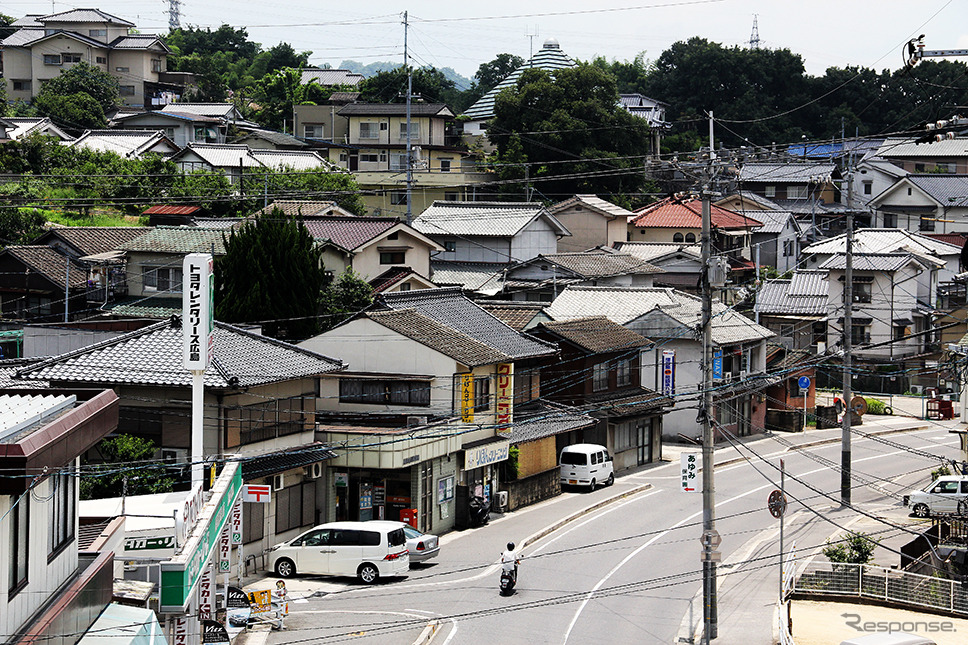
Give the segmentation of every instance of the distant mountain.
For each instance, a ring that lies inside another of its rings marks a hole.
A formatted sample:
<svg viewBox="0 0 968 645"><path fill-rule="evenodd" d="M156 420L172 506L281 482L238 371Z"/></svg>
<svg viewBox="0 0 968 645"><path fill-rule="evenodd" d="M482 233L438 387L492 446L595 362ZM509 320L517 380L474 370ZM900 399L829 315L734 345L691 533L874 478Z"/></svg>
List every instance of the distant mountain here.
<svg viewBox="0 0 968 645"><path fill-rule="evenodd" d="M340 63L339 68L362 74L366 77L370 77L381 71L387 71L395 69L401 66L401 63L397 62L380 61L367 64L352 60L344 60ZM444 68L438 68L441 73L449 80L455 83L457 89L462 91L471 88L472 81L458 73L448 66Z"/></svg>

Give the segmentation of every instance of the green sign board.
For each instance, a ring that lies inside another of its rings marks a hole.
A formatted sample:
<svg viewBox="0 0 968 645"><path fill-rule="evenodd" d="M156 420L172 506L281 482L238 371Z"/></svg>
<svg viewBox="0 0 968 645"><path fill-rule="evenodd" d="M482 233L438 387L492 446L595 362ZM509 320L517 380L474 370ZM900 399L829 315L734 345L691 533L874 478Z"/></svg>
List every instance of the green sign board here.
<svg viewBox="0 0 968 645"><path fill-rule="evenodd" d="M228 462L216 482L212 497L202 510L200 522L193 528L190 538L180 554L160 564L161 576L159 611L163 613L182 613L187 608L193 591L218 544L223 528L230 519L233 506L240 493L242 484L240 463Z"/></svg>

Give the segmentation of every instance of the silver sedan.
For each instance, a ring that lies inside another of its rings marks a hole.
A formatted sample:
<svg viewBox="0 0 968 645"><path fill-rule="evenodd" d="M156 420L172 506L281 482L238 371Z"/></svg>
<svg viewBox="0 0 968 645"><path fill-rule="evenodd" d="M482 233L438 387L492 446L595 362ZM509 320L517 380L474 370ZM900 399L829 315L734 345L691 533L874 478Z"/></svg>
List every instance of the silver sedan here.
<svg viewBox="0 0 968 645"><path fill-rule="evenodd" d="M440 550L438 539L436 535L422 533L408 524L404 523L403 528L406 538L406 542L411 563L418 562L424 562L437 556Z"/></svg>

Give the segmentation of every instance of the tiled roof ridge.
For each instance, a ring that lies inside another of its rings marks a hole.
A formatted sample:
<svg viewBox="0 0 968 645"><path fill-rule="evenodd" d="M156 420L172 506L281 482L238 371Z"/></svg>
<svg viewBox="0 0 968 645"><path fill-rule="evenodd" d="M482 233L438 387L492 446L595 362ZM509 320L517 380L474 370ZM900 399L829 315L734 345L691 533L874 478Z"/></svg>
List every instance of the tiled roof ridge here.
<svg viewBox="0 0 968 645"><path fill-rule="evenodd" d="M70 261L71 264L79 270L86 269L74 259L59 253L53 247L46 245L12 245L6 247L6 250L11 251L21 250L34 251L34 250L47 252L48 251ZM24 255L16 255L16 257L29 266L33 270L42 275L47 275L47 272L43 270L34 263L29 261Z"/></svg>
<svg viewBox="0 0 968 645"><path fill-rule="evenodd" d="M498 207L527 207L539 209L546 207L538 202L510 202L488 201L458 201L436 200L431 205L452 206L475 206Z"/></svg>
<svg viewBox="0 0 968 645"><path fill-rule="evenodd" d="M367 312L363 314L377 321L415 316L426 321L425 324L446 330L458 337L464 342L488 350L505 361L510 361L514 359L506 353L482 341L472 337L460 330L452 327L420 312L414 307L406 307L408 308L378 310ZM406 326L405 328L394 330L414 340L419 340L408 332ZM432 347L437 351L447 354L447 351L439 347ZM460 360L450 354L453 358Z"/></svg>
<svg viewBox="0 0 968 645"><path fill-rule="evenodd" d="M309 357L318 359L321 358L339 365L345 366L342 360L333 358L284 341L252 332L241 328L231 324L219 321L213 321L215 326L232 332L241 335L298 353Z"/></svg>

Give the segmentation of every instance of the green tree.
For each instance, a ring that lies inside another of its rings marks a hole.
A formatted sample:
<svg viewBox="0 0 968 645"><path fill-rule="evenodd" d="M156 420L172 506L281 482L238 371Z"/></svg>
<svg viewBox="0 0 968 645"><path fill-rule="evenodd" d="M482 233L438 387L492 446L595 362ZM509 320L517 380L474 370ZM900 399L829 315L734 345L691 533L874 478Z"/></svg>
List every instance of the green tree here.
<svg viewBox="0 0 968 645"><path fill-rule="evenodd" d="M43 225L47 222L43 212L35 208L14 208L9 207L0 209L0 245L18 245L27 244L43 233ZM0 195L4 201L17 199L20 195L13 189L20 188L27 188L23 181L18 184L5 184L0 187Z"/></svg>
<svg viewBox="0 0 968 645"><path fill-rule="evenodd" d="M504 89L496 98L495 116L488 127L488 137L496 144L498 153L495 159L499 164L529 164L529 179L542 196L550 200L580 193L606 194L615 199L641 192L644 183L640 155L647 149L649 137L647 122L632 115L620 106L614 77L594 66L580 63L576 68L558 70L552 75L541 69L527 69L519 78L516 86ZM520 194L521 186L512 186L512 190Z"/></svg>
<svg viewBox="0 0 968 645"><path fill-rule="evenodd" d="M347 269L330 285L323 292L321 302L321 316L322 320L321 329L325 331L338 325L353 315L370 306L373 301L373 289L367 282L351 269Z"/></svg>
<svg viewBox="0 0 968 645"><path fill-rule="evenodd" d="M98 103L103 112L120 105L118 80L98 67L85 62L80 62L72 65L68 68L61 71L59 75L45 82L42 87L39 96L50 95L71 95L80 93L88 95Z"/></svg>
<svg viewBox="0 0 968 645"><path fill-rule="evenodd" d="M103 440L95 448L103 460L95 465L82 463L82 467L88 472L80 481L80 499L96 499L121 496L123 491L128 495L138 495L171 492L175 484L175 479L167 473L165 466L157 464L155 460L156 446L151 440L127 434L120 434L115 437Z"/></svg>
<svg viewBox="0 0 968 645"><path fill-rule="evenodd" d="M306 228L296 219L288 216L279 209L274 209L271 214L258 217L255 221L246 221L226 238L226 254L215 261L215 318L227 322L262 322L264 335L291 340L300 340L313 335L319 330L318 316L325 275L321 260L322 251Z"/></svg>
<svg viewBox="0 0 968 645"><path fill-rule="evenodd" d="M16 30L16 28L10 26L16 19L0 12L0 40L2 40L13 34Z"/></svg>
<svg viewBox="0 0 968 645"><path fill-rule="evenodd" d="M878 543L864 533L851 533L833 542L829 538L822 552L832 563L859 564L867 564L872 558Z"/></svg>
<svg viewBox="0 0 968 645"><path fill-rule="evenodd" d="M423 67L412 70L412 91L427 103L445 103L457 114L467 106L467 97L458 89L453 81L449 79L440 71L432 67ZM381 71L361 82L357 88L361 93L361 101L373 103L391 103L404 101L407 90L407 70L402 66L388 71Z"/></svg>
<svg viewBox="0 0 968 645"><path fill-rule="evenodd" d="M630 93L645 93L645 89L649 75L654 68L653 64L645 58L645 52L641 52L631 61L608 61L603 57L597 57L590 63L611 74L615 79L618 91L623 94Z"/></svg>
<svg viewBox="0 0 968 645"><path fill-rule="evenodd" d="M86 93L60 94L49 92L43 92L34 99L33 104L39 113L50 118L57 124L68 131L76 133L86 129L97 129L106 128L107 122L103 109L96 99Z"/></svg>
<svg viewBox="0 0 968 645"><path fill-rule="evenodd" d="M234 187L223 172L200 169L189 173L179 174L173 177L172 184L166 193L176 202L191 201L213 215L218 216L223 216L231 214L237 211L238 207L234 198Z"/></svg>
<svg viewBox="0 0 968 645"><path fill-rule="evenodd" d="M262 169L247 170L243 177L244 194L251 196L243 206L243 210L248 213L262 208L266 201L276 197L290 199L295 195L299 199L319 201L331 200L336 202L339 206L357 215L364 215L366 211L357 182L352 174L345 172L334 172L326 169L300 171L284 167L272 170Z"/></svg>
<svg viewBox="0 0 968 645"><path fill-rule="evenodd" d="M333 92L344 88L337 86L330 87L324 86L314 81L303 85L301 79L302 75L300 69L288 67L267 74L256 83L253 93L254 100L261 107L252 115L260 124L273 129L282 130L284 121L291 122L294 105L314 105L326 101Z"/></svg>

